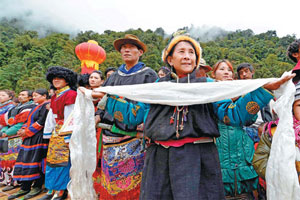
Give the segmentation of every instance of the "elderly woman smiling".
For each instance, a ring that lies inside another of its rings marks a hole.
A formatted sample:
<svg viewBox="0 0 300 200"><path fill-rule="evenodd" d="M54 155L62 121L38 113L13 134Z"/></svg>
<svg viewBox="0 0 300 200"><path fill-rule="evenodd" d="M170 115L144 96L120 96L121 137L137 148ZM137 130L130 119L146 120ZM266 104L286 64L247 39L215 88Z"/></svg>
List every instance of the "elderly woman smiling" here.
<svg viewBox="0 0 300 200"><path fill-rule="evenodd" d="M234 102L230 99L224 100L218 102L186 106L172 106L156 104L151 104L146 116L136 115L132 115L127 123L134 125L144 121L144 135L151 140L150 145L147 149L146 157L142 177L140 199L224 199L225 197L218 152L213 138L221 136L218 129L218 119L227 124L239 126L250 121L256 115L251 106L265 106L274 96L267 90L273 90L279 88L281 84L295 76L290 75L276 81L265 84L263 88L259 88ZM176 73L171 73L164 77L159 79L158 82L167 81L182 83L210 82L214 80L204 77L197 77L195 68L199 65L199 61L201 58L201 48L199 43L189 36L179 33L172 38L163 52L163 61ZM106 106L106 109L109 113L120 112L125 115L131 112L125 109L119 110L120 106L123 102L115 100L113 96L109 96L107 101L110 101L110 106ZM104 94L97 94L98 97Z"/></svg>

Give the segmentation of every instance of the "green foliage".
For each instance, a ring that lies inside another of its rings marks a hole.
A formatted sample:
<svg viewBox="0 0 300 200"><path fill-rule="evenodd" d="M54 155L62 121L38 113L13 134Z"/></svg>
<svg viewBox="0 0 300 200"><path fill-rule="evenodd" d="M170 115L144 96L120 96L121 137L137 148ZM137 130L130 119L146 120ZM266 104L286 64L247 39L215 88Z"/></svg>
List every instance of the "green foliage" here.
<svg viewBox="0 0 300 200"><path fill-rule="evenodd" d="M92 31L79 32L76 37L72 38L67 34L59 33L48 31L48 35L44 37L40 37L36 31L24 30L18 26L21 23L16 20L9 21L4 19L0 22L0 89L11 89L18 92L22 89L26 89L48 88L49 85L45 79L45 74L49 66L60 65L72 69L77 72L80 72L80 62L75 54L75 49L76 45L89 40L95 40L106 52L106 59L100 66L100 70L104 71L108 67L117 67L123 64L120 54L114 49L113 42L117 39L122 37L126 34L133 34L138 36L148 47L148 51L141 57L141 61L156 71L164 64L161 59L161 54L168 41L167 35L161 26L155 30L130 29L123 32L118 32L110 30L106 30L102 34ZM251 29L246 30L239 30L230 33L213 41L201 42L203 52L202 54L207 63L213 66L219 59L229 59L233 64L235 69L240 63L247 62L252 63L256 70L255 78L278 77L285 71L291 70L294 65L286 55L287 46L297 38L293 35L288 35L281 38L277 37L276 31L271 30L260 34L255 35ZM196 39L201 41L201 37Z"/></svg>

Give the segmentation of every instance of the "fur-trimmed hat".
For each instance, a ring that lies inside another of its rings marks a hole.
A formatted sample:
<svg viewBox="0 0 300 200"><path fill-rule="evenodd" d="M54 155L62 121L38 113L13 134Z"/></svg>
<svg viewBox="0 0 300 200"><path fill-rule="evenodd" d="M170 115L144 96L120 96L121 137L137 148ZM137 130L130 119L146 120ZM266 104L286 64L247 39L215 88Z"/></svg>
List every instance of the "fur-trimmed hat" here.
<svg viewBox="0 0 300 200"><path fill-rule="evenodd" d="M136 46L140 49L142 49L144 53L147 51L147 47L142 41L141 42L137 36L130 34L126 34L124 38L122 38L115 40L113 44L115 48L119 53L120 51L120 50L122 46L122 45L127 44L131 44Z"/></svg>
<svg viewBox="0 0 300 200"><path fill-rule="evenodd" d="M53 86L52 82L55 77L61 78L65 79L68 84L68 85L71 89L76 90L77 86L77 73L76 73L69 69L64 67L58 66L53 66L49 68L46 74L46 78L49 83L50 83L52 87L50 88L53 88Z"/></svg>
<svg viewBox="0 0 300 200"><path fill-rule="evenodd" d="M196 66L198 66L201 58L202 56L202 50L200 45L199 42L198 42L187 34L182 32L183 31L180 31L173 34L173 38L171 38L169 43L163 51L162 56L162 60L168 65L167 58L172 50L176 45L177 44L182 41L186 41L190 42L193 46L196 52Z"/></svg>

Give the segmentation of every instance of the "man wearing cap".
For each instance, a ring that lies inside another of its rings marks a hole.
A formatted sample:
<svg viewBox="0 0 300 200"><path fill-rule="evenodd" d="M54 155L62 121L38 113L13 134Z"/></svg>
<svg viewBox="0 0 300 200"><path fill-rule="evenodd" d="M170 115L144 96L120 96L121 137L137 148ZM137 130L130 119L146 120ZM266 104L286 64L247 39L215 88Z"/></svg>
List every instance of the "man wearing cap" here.
<svg viewBox="0 0 300 200"><path fill-rule="evenodd" d="M149 107L149 105L117 96L112 96L108 95L103 98L101 103L104 110L99 110L95 113L100 116L101 123L111 125L111 128L107 129L102 128L103 142L102 150L101 167L100 186L96 190L100 192L100 199L139 199L141 178L145 154L143 151L142 142L139 136L141 135L138 131L138 125L140 129L144 117ZM155 82L158 78L156 72L150 68L145 66L145 64L139 61L140 57L147 51L147 46L134 35L128 34L123 38L114 41L114 46L117 51L121 53L122 58L125 63L120 66L117 71L110 76L102 86L130 85ZM129 121L134 122L135 125L127 125ZM126 110L126 115L122 114L124 110ZM95 98L95 92L91 95Z"/></svg>

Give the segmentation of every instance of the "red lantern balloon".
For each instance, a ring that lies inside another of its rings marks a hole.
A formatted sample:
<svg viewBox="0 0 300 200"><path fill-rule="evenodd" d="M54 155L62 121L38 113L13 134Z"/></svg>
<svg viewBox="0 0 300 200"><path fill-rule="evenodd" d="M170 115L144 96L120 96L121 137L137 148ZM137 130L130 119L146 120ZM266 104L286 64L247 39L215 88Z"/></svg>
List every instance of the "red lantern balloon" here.
<svg viewBox="0 0 300 200"><path fill-rule="evenodd" d="M79 60L81 60L81 65L82 69L81 72L82 74L86 73L90 73L95 70L99 70L99 64L101 64L106 58L106 53L104 49L100 46L99 46L97 42L93 40L88 40L90 41L86 42L80 44L76 46L75 51L76 54Z"/></svg>

